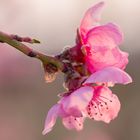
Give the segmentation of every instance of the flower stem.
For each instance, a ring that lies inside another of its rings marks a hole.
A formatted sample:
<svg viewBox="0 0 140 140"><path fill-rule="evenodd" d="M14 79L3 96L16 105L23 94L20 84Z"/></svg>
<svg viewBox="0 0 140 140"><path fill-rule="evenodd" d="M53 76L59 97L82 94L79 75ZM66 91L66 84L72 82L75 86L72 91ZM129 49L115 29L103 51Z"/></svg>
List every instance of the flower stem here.
<svg viewBox="0 0 140 140"><path fill-rule="evenodd" d="M58 70L63 71L64 67L64 65L61 61L56 58L52 56L49 56L34 50L30 48L26 45L22 43L14 38L13 38L9 35L0 31L0 42L2 43L6 43L18 50L26 55L30 57L36 58L42 61L44 65L45 64L51 64L55 65L58 69ZM37 42L32 42L35 43ZM33 40L35 40L34 38Z"/></svg>

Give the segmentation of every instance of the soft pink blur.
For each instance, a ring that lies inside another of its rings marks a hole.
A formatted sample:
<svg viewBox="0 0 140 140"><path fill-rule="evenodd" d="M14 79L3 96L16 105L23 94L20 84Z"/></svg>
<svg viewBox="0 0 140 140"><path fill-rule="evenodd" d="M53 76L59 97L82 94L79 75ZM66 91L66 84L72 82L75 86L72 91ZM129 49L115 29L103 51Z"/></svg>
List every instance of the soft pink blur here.
<svg viewBox="0 0 140 140"><path fill-rule="evenodd" d="M130 54L129 58L130 62L127 67L127 72L132 76L134 83L126 86L120 86L120 85L113 89L113 93L117 93L122 104L122 108L118 118L113 121L108 125L101 122L97 122L89 120L85 122L84 130L80 132L68 131L58 122L53 131L47 137L42 135L41 133L43 129L44 121L47 112L52 105L58 100L57 95L58 94L64 91L62 85L63 79L61 74L54 83L48 84L45 83L43 70L39 61L27 57L10 46L2 44L0 46L0 140L42 140L48 139L53 140L57 139L68 140L111 140L133 140L131 139L139 140L140 138L139 128L140 124L140 113L137 109L140 105L140 96L139 92L140 88L138 84L140 82L139 67L140 52L139 45L140 27L139 29L140 17L137 15L140 15L139 0L132 1L128 0L120 0L114 1L110 0L106 0L107 4L103 14L103 23L110 21L116 22L124 32L125 40L121 47ZM18 34L22 36L30 36L38 39L43 43L40 45L30 45L36 49L51 54L56 54L61 51L65 45L73 45L77 28L79 24L84 12L95 3L99 0L87 0L83 1L79 0L34 0L26 1L28 0L0 0L0 27L2 31Z"/></svg>

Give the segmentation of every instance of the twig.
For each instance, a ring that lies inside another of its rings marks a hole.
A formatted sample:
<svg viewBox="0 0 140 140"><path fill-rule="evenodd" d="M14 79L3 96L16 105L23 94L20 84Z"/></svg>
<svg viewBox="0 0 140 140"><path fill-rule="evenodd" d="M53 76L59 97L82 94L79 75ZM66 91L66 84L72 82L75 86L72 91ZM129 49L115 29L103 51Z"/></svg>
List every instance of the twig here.
<svg viewBox="0 0 140 140"><path fill-rule="evenodd" d="M52 64L58 68L58 70L63 71L64 67L64 65L61 61L56 58L52 56L49 56L34 50L30 48L26 45L20 42L24 42L22 41L26 42L33 43L39 43L39 41L34 39L30 39L26 37L24 38L14 35L9 35L5 33L1 32L0 33L0 42L2 43L6 43L15 48L26 55L30 57L36 58L42 61L43 63L43 65Z"/></svg>

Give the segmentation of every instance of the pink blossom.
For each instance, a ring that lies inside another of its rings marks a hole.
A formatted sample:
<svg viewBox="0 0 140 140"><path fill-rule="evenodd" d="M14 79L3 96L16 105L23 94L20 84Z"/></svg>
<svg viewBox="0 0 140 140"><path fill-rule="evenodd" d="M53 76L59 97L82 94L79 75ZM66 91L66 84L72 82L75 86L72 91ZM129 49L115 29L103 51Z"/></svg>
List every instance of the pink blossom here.
<svg viewBox="0 0 140 140"><path fill-rule="evenodd" d="M93 97L89 104L88 105L87 109L88 117L97 121L103 121L107 123L109 123L112 119L116 118L120 109L120 103L117 96L114 94L112 94L111 90L109 88L101 86L96 86L98 87L94 87L94 90Z"/></svg>
<svg viewBox="0 0 140 140"><path fill-rule="evenodd" d="M88 117L92 119L104 121L104 122L108 123L117 116L118 113L120 109L120 103L116 95L112 94L111 90L109 90L109 88L102 86L91 87L89 86L85 86L78 89L69 95L64 96L59 102L50 109L47 115L43 132L43 134L45 134L51 131L56 122L57 117L61 117L62 119L63 124L66 128L71 129L82 130L83 128L83 123L85 118Z"/></svg>
<svg viewBox="0 0 140 140"><path fill-rule="evenodd" d="M93 119L97 121L103 121L107 123L116 118L120 109L120 103L118 98L108 87L118 83L123 84L127 84L133 81L131 78L124 70L128 62L128 54L120 50L118 46L122 43L123 39L123 35L118 26L112 23L110 23L103 25L99 25L100 18L101 12L104 6L104 2L100 2L88 10L87 11L82 20L79 28L77 34L76 46L66 50L55 58L59 59L65 63L65 84L68 91L61 96L61 98L56 105L53 106L49 111L46 118L44 127L43 134L50 132L55 124L58 117L60 117L64 126L68 129L82 130L84 121L87 118Z"/></svg>
<svg viewBox="0 0 140 140"><path fill-rule="evenodd" d="M81 113L84 117L88 117L95 120L100 120L105 122L108 123L117 116L120 109L120 103L116 95L114 93L113 95L111 91L108 87L104 86L93 86L92 89L92 93L91 91L89 92L90 96L91 97L92 95L92 98L89 99L91 100L86 100L86 102L82 98L77 98L80 100L75 100L74 102L74 99L71 101L75 103L68 102L66 101L62 103L63 107L67 110L71 109L71 108L75 107L80 110L77 112L81 112ZM89 88L89 86L85 86L85 90L87 88ZM71 98L69 95L68 98ZM73 92L71 95L72 96ZM84 103L84 107L83 105ZM86 107L85 106L86 103ZM77 107L78 106L80 107Z"/></svg>
<svg viewBox="0 0 140 140"><path fill-rule="evenodd" d="M120 49L116 47L112 49L110 49L103 47L99 47L99 50L95 52L93 51L95 50L86 48L87 52L87 56L86 54L85 59L86 62L85 62L90 72L92 73L99 70L103 69L103 68L112 66L117 67L121 69L125 69L126 66L128 62L128 54L124 52L120 51Z"/></svg>
<svg viewBox="0 0 140 140"><path fill-rule="evenodd" d="M49 111L46 118L45 123L44 129L42 133L44 135L50 132L55 124L56 122L57 117L61 117L62 119L63 125L68 129L76 129L78 131L82 129L83 127L84 117L79 117L73 116L69 114L66 113L63 108L61 104L57 104L53 106Z"/></svg>
<svg viewBox="0 0 140 140"><path fill-rule="evenodd" d="M88 86L84 87L82 87L76 90L72 93L69 95L62 97L62 99L55 105L50 109L47 115L45 122L44 131L43 129L43 134L45 134L51 131L56 122L57 117L61 117L64 125L66 128L71 129L81 130L83 127L84 118L82 112L87 106L89 102L92 98L92 96L93 88Z"/></svg>
<svg viewBox="0 0 140 140"><path fill-rule="evenodd" d="M109 66L113 66L123 69L125 68L128 62L128 55L126 52L122 52L118 47L118 45L120 45L123 40L123 35L120 29L116 24L110 23L103 25L99 25L100 18L101 12L104 6L104 4L105 3L101 2L92 7L85 13L84 17L81 22L81 24L79 28L79 33L81 45L81 48L83 52L85 55L85 62L89 71L92 73L101 69Z"/></svg>

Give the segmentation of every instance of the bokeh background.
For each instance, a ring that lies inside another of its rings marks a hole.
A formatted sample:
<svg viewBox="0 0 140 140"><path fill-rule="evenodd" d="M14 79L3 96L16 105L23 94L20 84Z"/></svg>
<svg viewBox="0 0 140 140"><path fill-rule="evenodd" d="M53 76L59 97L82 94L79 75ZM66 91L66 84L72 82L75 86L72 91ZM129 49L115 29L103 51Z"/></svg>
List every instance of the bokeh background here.
<svg viewBox="0 0 140 140"><path fill-rule="evenodd" d="M39 61L38 60L29 58L20 52L9 46L4 44L0 44L0 140L86 140L140 140L140 85L139 87L140 79L140 50L139 46L140 38L140 0L106 0L107 5L102 17L102 23L106 23L112 21L120 25L124 33L125 37L124 43L121 46L122 50L129 52L129 63L126 70L132 77L134 82L132 84L125 86L119 85L112 89L119 96L122 106L118 118L111 122L109 125L102 122L97 122L90 120L86 120L84 130L80 132L70 131L66 130L62 125L60 120L58 120L54 130L46 136L41 135L44 124L45 117L47 112L52 105L55 104L58 99L57 95L65 90L62 88L63 79L63 75L59 75L56 80L56 81L50 84L46 84L44 80L44 73ZM74 45L76 30L83 15L86 9L93 5L95 3L100 1L96 0L0 0L0 30L9 33L17 34L23 36L30 36L39 39L42 43L39 45L29 45L33 48L49 54L57 54L67 45Z"/></svg>

